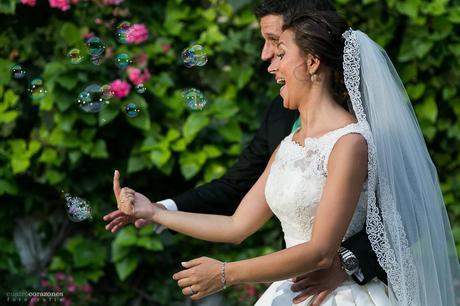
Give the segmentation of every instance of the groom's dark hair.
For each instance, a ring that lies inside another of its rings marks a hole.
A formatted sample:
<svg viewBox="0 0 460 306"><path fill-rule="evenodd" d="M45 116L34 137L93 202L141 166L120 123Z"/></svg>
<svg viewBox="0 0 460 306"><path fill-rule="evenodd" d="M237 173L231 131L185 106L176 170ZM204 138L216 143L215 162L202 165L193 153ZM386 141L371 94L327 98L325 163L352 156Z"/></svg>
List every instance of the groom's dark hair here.
<svg viewBox="0 0 460 306"><path fill-rule="evenodd" d="M295 13L313 11L336 11L335 7L330 0L263 0L261 3L255 6L254 11L255 16L259 19L268 15L276 15L283 16L284 21L290 19L291 15Z"/></svg>

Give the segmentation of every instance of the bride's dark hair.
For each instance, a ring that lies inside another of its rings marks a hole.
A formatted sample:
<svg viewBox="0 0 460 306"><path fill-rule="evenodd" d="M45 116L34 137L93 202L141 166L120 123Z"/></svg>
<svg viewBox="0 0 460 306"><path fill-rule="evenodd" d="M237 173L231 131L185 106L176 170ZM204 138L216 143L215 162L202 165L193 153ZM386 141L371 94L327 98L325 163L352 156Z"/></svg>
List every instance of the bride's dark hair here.
<svg viewBox="0 0 460 306"><path fill-rule="evenodd" d="M327 66L331 69L331 91L337 103L347 110L349 110L350 99L344 83L343 70L343 59L344 39L342 35L348 28L347 22L334 11L309 11L299 14L292 14L286 21L283 30L291 29L295 34L295 41L304 54L310 54L320 59L321 63Z"/></svg>

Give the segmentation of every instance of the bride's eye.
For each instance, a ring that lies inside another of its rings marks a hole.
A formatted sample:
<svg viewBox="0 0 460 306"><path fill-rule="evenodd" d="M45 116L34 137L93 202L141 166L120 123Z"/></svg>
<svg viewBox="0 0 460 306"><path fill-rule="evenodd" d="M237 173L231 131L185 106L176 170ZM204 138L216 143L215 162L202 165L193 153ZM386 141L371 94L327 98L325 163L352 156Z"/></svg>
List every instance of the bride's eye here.
<svg viewBox="0 0 460 306"><path fill-rule="evenodd" d="M282 59L284 57L285 53L283 52L279 53L275 55L280 59Z"/></svg>

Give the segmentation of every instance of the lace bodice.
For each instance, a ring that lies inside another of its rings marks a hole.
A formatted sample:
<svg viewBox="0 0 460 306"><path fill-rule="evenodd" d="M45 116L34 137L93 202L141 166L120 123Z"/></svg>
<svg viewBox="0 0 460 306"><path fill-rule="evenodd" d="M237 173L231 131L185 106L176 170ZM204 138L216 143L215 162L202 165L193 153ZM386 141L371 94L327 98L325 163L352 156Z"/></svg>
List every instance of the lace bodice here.
<svg viewBox="0 0 460 306"><path fill-rule="evenodd" d="M265 188L265 194L268 204L273 212L281 222L286 241L287 247L310 240L316 212L325 184L327 176L327 165L330 153L338 139L349 133L358 133L363 134L367 132L368 127L358 123L354 123L327 133L319 138L306 138L303 147L292 140L294 132L287 136L281 143L270 171ZM365 184L351 222L345 236L344 240L360 231L363 227L366 218L367 198L367 181Z"/></svg>

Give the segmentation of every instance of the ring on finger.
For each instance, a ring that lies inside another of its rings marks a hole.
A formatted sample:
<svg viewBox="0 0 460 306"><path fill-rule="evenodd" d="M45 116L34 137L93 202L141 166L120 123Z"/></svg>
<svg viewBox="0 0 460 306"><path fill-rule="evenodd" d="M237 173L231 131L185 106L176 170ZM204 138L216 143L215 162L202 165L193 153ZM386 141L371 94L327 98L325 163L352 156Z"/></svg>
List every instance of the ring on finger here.
<svg viewBox="0 0 460 306"><path fill-rule="evenodd" d="M194 295L195 293L193 289L192 290L192 286L189 286L189 287L191 294L189 295Z"/></svg>

